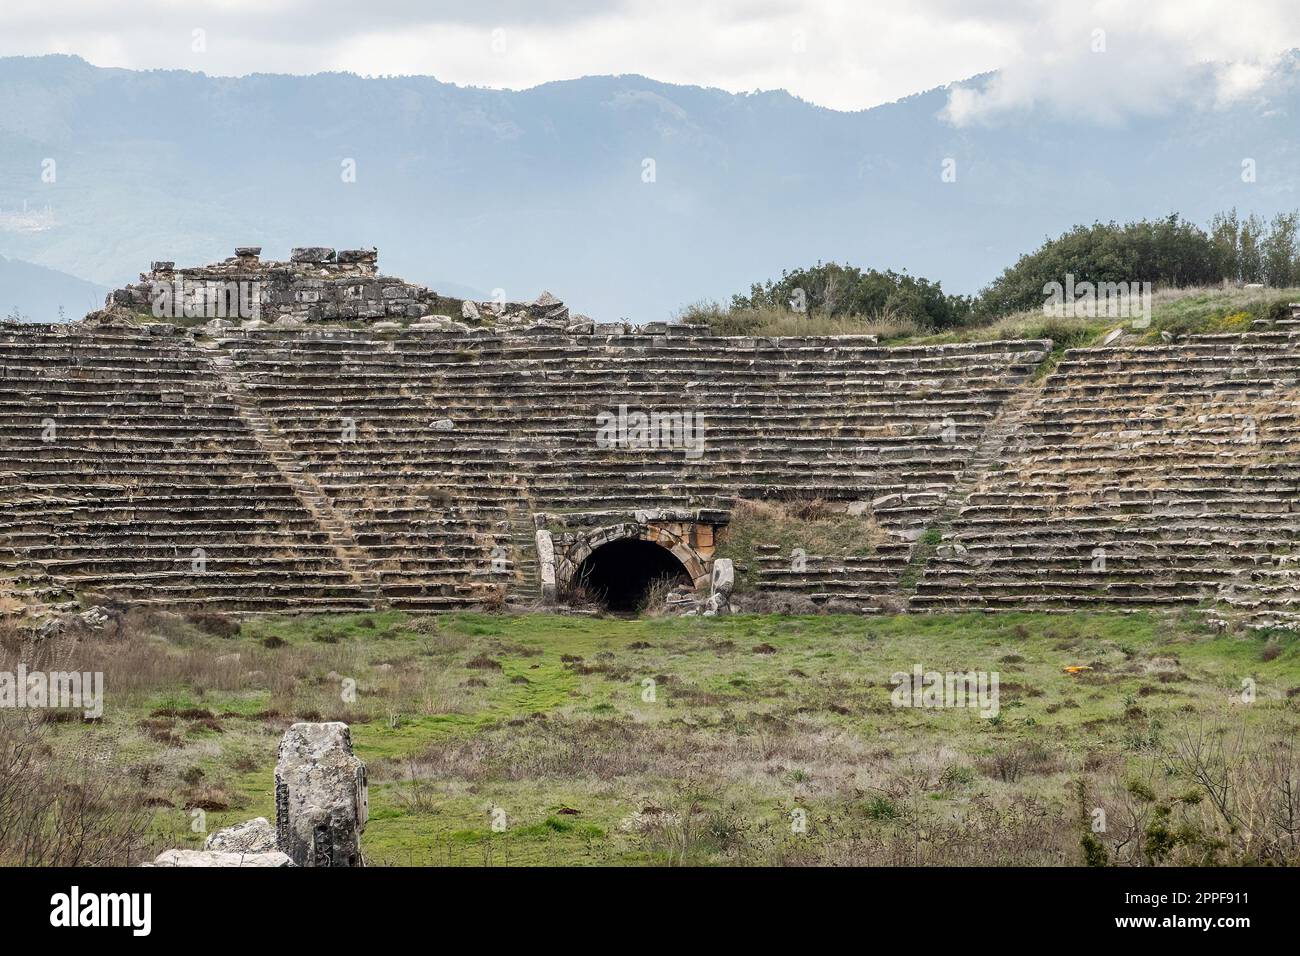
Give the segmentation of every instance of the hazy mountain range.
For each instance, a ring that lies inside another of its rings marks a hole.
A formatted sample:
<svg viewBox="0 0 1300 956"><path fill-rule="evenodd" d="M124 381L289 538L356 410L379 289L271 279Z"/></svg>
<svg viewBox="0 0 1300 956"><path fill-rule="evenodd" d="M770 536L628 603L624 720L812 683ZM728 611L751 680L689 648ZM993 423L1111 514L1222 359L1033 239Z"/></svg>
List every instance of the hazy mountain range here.
<svg viewBox="0 0 1300 956"><path fill-rule="evenodd" d="M99 69L76 57L0 58L0 254L67 274L0 262L0 309L50 319L60 303L71 316L84 311L83 296L131 279L155 258L195 265L229 256L235 245L263 245L267 256L282 257L292 245L379 246L381 269L453 293L526 299L545 289L598 319L660 320L691 300L722 298L782 269L830 259L924 274L956 292L973 292L1043 239L1077 222L1181 213L1200 222L1227 206L1268 215L1300 206L1300 54L1291 54L1258 91L1229 107L1179 108L1121 125L1099 126L1030 108L994 124L956 128L941 116L949 91L940 89L851 114L820 108L779 91L741 95L630 76L596 76L517 92L462 88L425 77L363 78L351 75L212 77L188 72ZM1257 181L1242 182L1242 161L1254 159ZM956 182L941 180L947 158L955 159Z"/></svg>
<svg viewBox="0 0 1300 956"><path fill-rule="evenodd" d="M61 318L71 320L79 318L87 312L102 307L108 288L59 271L0 256L0 319L17 318L21 320L46 321L57 321Z"/></svg>

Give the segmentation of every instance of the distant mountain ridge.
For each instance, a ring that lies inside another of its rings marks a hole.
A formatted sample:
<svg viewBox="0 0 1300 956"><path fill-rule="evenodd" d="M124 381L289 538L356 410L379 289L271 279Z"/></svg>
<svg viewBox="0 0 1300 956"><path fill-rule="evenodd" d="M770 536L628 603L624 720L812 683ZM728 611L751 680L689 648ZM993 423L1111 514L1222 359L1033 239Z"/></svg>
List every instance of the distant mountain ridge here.
<svg viewBox="0 0 1300 956"><path fill-rule="evenodd" d="M545 288L598 320L660 320L690 300L725 297L788 268L830 259L924 274L954 292L973 292L1042 240L1078 222L1180 213L1198 221L1231 206L1267 215L1300 206L1300 59L1288 57L1259 96L1225 110L1186 110L1116 128L1086 126L1030 111L991 126L952 127L940 117L948 95L942 88L853 114L820 108L782 92L735 94L626 76L587 77L516 92L456 87L427 77L363 78L351 75L212 77L189 72L99 69L76 57L0 58L0 254L51 267L105 286L121 285L159 258L195 265L228 257L236 245L260 245L277 258L298 245L379 246L381 270L437 287L527 300ZM1242 158L1254 159L1258 180L1242 182ZM944 159L955 160L956 182L941 181Z"/></svg>
<svg viewBox="0 0 1300 956"><path fill-rule="evenodd" d="M54 270L0 256L0 318L7 319L16 316L24 320L47 322L78 319L87 312L102 307L108 288Z"/></svg>

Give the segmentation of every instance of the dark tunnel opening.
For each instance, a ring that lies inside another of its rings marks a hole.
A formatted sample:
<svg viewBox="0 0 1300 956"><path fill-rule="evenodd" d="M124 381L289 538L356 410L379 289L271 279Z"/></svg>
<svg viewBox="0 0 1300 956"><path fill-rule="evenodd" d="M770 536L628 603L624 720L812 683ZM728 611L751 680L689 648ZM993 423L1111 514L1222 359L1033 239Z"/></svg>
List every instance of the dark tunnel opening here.
<svg viewBox="0 0 1300 956"><path fill-rule="evenodd" d="M624 539L605 544L595 549L579 566L575 580L592 599L617 612L635 612L640 610L651 588L664 579L677 583L692 584L692 579L683 564L668 550L654 543L637 539Z"/></svg>

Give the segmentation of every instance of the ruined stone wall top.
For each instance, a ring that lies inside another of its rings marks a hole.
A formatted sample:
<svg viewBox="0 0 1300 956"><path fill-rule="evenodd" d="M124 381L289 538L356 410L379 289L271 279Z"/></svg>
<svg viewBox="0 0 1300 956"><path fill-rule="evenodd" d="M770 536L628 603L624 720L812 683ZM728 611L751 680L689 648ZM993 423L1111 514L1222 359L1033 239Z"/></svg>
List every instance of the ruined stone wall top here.
<svg viewBox="0 0 1300 956"><path fill-rule="evenodd" d="M480 327L511 330L582 331L573 325L590 326L590 319L571 317L564 303L545 292L532 302L474 301L444 295L419 284L379 273L377 249L336 250L328 247L293 248L287 261L262 260L260 247L236 247L234 256L215 264L177 268L175 261L155 261L137 282L108 294L106 311L162 321L213 322L215 331L234 326L256 328L272 324L284 327L323 323L358 323L370 326L411 324L454 331Z"/></svg>

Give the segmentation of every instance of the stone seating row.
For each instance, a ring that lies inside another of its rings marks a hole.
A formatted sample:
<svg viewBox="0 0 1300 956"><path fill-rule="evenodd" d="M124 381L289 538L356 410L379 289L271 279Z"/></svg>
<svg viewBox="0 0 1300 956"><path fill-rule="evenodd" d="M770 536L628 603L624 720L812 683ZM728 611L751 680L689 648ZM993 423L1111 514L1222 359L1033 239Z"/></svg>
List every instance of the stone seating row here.
<svg viewBox="0 0 1300 956"><path fill-rule="evenodd" d="M1300 336L1289 334L1202 337L1163 346L1069 350L1049 376L1024 423L998 455L999 464L971 491L909 599L913 609L1000 608L1035 605L1078 607L1098 602L1135 606L1221 603L1249 611L1284 611L1291 585L1270 574L1300 534L1300 381Z"/></svg>
<svg viewBox="0 0 1300 956"><path fill-rule="evenodd" d="M276 331L240 334L217 344L231 355L244 384L304 466L347 514L360 542L373 541L386 488L436 479L447 497L428 506L431 514L454 515L475 526L439 542L442 550L467 556L463 569L441 568L429 583L463 580L485 567L487 549L506 547L519 558L504 515L482 489L504 486L503 465L526 484L532 508L567 511L728 503L738 497L796 494L873 499L883 490L899 496L881 516L906 530L924 518L925 503L904 501L901 493L953 483L973 442L1003 401L1046 353L1045 343L993 343L932 349L883 349L871 343L697 338L503 339L397 335L386 341L354 333L288 335ZM596 449L594 417L608 407L679 410L689 401L718 405L705 419L710 457L704 466L670 453ZM345 415L356 425L355 442L331 441ZM399 555L382 553L375 565L388 576ZM957 436L949 443L939 434L946 418ZM452 426L442 435L431 428L438 418Z"/></svg>
<svg viewBox="0 0 1300 956"><path fill-rule="evenodd" d="M204 353L189 342L149 334L83 329L76 332L39 326L0 333L0 430L0 547L62 591L95 599L255 610L275 608L355 609L373 606L374 599L340 563L333 545L243 421ZM44 434L46 419L53 420L53 434Z"/></svg>

